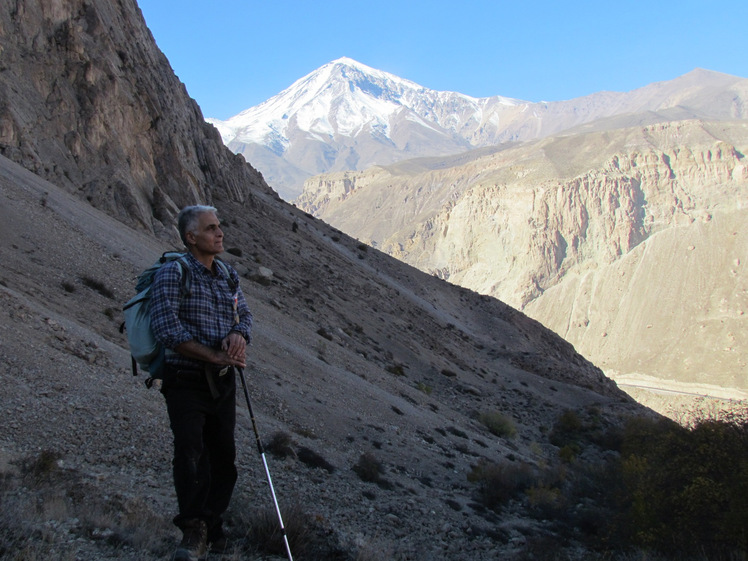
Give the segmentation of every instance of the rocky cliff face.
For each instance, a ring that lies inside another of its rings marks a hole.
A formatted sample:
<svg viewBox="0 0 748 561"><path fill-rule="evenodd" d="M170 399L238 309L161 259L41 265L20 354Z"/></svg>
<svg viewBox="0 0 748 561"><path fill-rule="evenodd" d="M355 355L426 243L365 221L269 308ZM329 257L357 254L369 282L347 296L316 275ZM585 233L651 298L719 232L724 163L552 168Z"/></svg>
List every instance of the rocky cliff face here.
<svg viewBox="0 0 748 561"><path fill-rule="evenodd" d="M0 4L0 153L103 210L149 231L161 232L181 206L191 201L242 200L248 196L247 185L264 188L261 176L245 163L242 157L227 153L216 130L205 123L198 105L190 99L162 53L157 48L134 1L118 2L75 0L60 2L13 0Z"/></svg>
<svg viewBox="0 0 748 561"><path fill-rule="evenodd" d="M357 173L320 176L309 181L299 204L345 231L439 277L502 299L527 311L613 370L679 378L683 360L698 362L705 376L744 387L746 346L738 328L745 321L739 312L746 309L744 258L746 233L736 226L733 237L709 233L718 222L722 229L746 220L748 173L744 156L748 143L748 125L745 121L719 122L684 121L610 131L583 133L497 149L492 153L441 161L410 163ZM716 341L689 347L684 340L676 358L663 359L670 335L689 329L703 318L700 313L684 314L683 308L696 309L703 305L706 292L723 294L722 309L731 309L736 322L727 332L742 342L728 345L734 358L727 369L708 364L729 337L713 335ZM657 245L661 257L679 255L683 260L668 258L661 267L654 261L646 278L627 290L597 281L594 296L573 292L598 276L642 274L641 270L622 272L621 265ZM685 231L704 252L679 253L675 245ZM684 284L666 298L648 299L677 275ZM622 303L641 322L622 321ZM638 328L650 324L654 314L662 320L656 330ZM594 330L583 310L592 310L596 319ZM614 338L606 325L620 321ZM691 367L690 380L700 378ZM720 279L701 284L696 279Z"/></svg>

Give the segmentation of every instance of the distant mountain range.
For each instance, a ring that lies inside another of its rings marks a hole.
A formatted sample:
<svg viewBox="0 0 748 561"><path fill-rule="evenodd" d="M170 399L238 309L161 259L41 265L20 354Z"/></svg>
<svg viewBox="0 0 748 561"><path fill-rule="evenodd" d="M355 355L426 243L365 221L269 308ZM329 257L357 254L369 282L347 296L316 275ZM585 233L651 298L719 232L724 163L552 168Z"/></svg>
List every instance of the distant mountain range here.
<svg viewBox="0 0 748 561"><path fill-rule="evenodd" d="M325 65L297 81L281 93L226 120L206 119L218 129L225 144L262 172L266 180L287 201L300 196L305 179L320 173L362 169L418 157L445 156L506 142L539 139L595 122L598 129L694 118L712 120L746 117L745 81L734 76L698 69L674 80L656 83L627 93L602 92L566 101L536 103L499 96L476 98L459 93L430 90L415 83L342 57Z"/></svg>

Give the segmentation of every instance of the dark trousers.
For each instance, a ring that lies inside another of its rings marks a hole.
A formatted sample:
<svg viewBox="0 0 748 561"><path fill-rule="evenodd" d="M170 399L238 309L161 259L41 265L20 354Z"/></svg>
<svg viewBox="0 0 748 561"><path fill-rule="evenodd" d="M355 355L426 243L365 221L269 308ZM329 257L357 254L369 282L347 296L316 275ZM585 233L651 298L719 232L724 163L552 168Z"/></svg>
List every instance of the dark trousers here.
<svg viewBox="0 0 748 561"><path fill-rule="evenodd" d="M236 389L234 372L231 368L228 373L222 376L214 375L213 393L208 385L203 372L190 372L167 370L162 391L165 397L170 423L174 438L173 477L178 501L179 513L174 519L174 523L181 528L187 520L201 519L207 522L210 537L221 533L222 516L228 507L237 478L235 462L236 451L234 433L236 418Z"/></svg>

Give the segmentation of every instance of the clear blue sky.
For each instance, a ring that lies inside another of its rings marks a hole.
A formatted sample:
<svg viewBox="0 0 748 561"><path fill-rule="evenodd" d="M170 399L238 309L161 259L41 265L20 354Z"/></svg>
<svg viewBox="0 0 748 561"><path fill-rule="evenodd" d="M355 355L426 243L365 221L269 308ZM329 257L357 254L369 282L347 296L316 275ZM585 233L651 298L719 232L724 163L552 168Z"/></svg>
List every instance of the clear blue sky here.
<svg viewBox="0 0 748 561"><path fill-rule="evenodd" d="M277 94L302 76L343 55L432 89L455 91L476 97L499 95L530 101L559 101L602 91L629 91L653 82L673 79L698 67L748 78L748 39L744 8L711 0L583 1L578 0L525 2L496 0L361 0L137 0L148 25L174 70L201 107L205 117L226 119Z"/></svg>

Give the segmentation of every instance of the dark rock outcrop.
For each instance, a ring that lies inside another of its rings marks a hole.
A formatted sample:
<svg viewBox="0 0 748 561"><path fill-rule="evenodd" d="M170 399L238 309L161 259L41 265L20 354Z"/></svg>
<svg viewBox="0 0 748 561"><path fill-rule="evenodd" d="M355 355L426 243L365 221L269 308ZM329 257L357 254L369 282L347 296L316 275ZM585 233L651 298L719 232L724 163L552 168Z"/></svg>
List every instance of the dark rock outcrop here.
<svg viewBox="0 0 748 561"><path fill-rule="evenodd" d="M215 128L205 123L200 109L174 74L167 60L157 47L134 1L117 2L73 0L62 2L12 1L0 5L0 153L114 216L150 231L160 232L182 205L198 201L245 200L253 189L269 190L259 173L243 160L225 149Z"/></svg>

